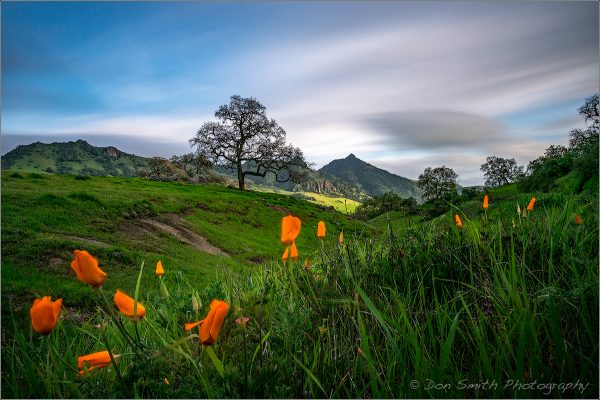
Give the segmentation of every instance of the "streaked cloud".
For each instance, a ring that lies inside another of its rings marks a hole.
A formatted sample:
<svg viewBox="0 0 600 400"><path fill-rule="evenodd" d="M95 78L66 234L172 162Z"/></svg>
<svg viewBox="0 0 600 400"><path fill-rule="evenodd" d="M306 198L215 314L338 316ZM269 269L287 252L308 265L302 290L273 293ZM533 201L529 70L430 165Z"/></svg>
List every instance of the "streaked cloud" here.
<svg viewBox="0 0 600 400"><path fill-rule="evenodd" d="M141 139L154 144L157 156L186 143L204 121L211 120L215 110L233 94L256 97L267 106L268 114L287 130L289 141L303 149L308 159L319 166L352 153L372 163L413 179L427 166L446 165L456 169L463 184L477 184L483 181L479 167L488 155L514 156L524 165L551 144L566 144L569 129L583 126L575 111L587 96L598 90L598 4L593 2L385 2L376 4L355 2L291 3L276 4L146 3L119 8L112 4L10 4L2 10L3 135L32 135L50 139L78 135L84 138L105 135L131 148ZM160 146L172 142L176 147Z"/></svg>

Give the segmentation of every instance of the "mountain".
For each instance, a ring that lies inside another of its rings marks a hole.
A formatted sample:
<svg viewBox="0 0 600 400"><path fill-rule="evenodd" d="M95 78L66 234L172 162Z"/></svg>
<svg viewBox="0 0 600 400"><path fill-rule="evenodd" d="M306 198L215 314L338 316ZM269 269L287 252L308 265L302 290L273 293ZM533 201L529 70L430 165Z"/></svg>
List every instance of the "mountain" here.
<svg viewBox="0 0 600 400"><path fill-rule="evenodd" d="M402 197L414 197L420 200L420 191L415 182L409 179L391 173L385 170L376 167L357 158L354 154L351 154L344 159L335 160L321 168L318 172L327 175L334 176L350 184L354 185L367 194L371 196L380 195L387 192L392 192L397 194Z"/></svg>
<svg viewBox="0 0 600 400"><path fill-rule="evenodd" d="M34 172L45 172L61 174L82 175L94 175L101 176L105 175L131 177L137 176L139 170L147 167L149 159L142 157L122 152L114 147L96 147L83 140L77 140L64 143L54 143L48 144L37 142L27 145L21 145L2 156L2 169L10 169L15 171Z"/></svg>

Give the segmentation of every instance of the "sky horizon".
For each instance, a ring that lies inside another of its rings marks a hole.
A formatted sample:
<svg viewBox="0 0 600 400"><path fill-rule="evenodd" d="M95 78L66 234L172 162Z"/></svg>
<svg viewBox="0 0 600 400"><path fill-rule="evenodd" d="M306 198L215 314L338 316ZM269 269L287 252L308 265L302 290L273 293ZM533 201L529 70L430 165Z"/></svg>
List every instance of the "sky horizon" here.
<svg viewBox="0 0 600 400"><path fill-rule="evenodd" d="M267 114L286 130L288 142L301 148L316 168L352 153L362 160L413 180L427 167L448 166L458 173L461 186L480 185L485 180L479 168L487 156L514 157L521 166L538 157L551 144L567 145L569 130L586 126L577 111L587 97L599 92L598 3L594 2L365 2L123 3L38 3L4 2L2 6L2 154L21 144L82 139L98 146L112 146L136 155L168 157L190 151L188 141L205 121L215 121L214 112L233 95L256 98L267 107Z"/></svg>

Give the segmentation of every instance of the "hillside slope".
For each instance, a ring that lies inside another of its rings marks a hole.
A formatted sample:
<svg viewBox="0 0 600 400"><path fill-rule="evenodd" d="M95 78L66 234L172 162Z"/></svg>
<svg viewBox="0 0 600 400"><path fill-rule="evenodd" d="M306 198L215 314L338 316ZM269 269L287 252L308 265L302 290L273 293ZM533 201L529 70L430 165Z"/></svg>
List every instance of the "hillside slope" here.
<svg viewBox="0 0 600 400"><path fill-rule="evenodd" d="M370 196L380 195L387 192L392 192L397 194L402 197L411 197L420 198L420 191L414 182L406 178L396 175L365 162L357 158L354 154L351 154L344 159L334 160L320 169L319 172L334 176L350 184L355 185Z"/></svg>
<svg viewBox="0 0 600 400"><path fill-rule="evenodd" d="M302 232L296 241L301 257L306 257L320 246L314 235L318 221L323 219L328 225L328 242L335 247L337 234L342 227L348 232L369 230L362 223L349 221L343 214L290 196L237 190L222 186L156 182L137 178L63 176L51 174L20 173L5 171L2 175L2 307L18 306L17 299L43 293L59 297L69 292L69 308L77 304L86 307L93 305L93 290L80 284L69 267L74 249L85 249L97 257L101 267L110 275L105 287L108 293L118 288L132 292L141 260L152 271L159 258L166 267L183 271L194 286L208 285L216 275L251 268L264 261L278 260L283 250L280 240L280 222L283 215L293 213L302 219ZM153 273L144 275L149 283Z"/></svg>
<svg viewBox="0 0 600 400"><path fill-rule="evenodd" d="M21 145L2 156L2 170L9 169L14 171L35 172L43 172L74 175L115 176L134 177L138 175L138 171L148 166L148 159L146 158L122 152L114 147L96 147L83 140L77 140L64 143L59 142L48 144L37 142L27 145Z"/></svg>

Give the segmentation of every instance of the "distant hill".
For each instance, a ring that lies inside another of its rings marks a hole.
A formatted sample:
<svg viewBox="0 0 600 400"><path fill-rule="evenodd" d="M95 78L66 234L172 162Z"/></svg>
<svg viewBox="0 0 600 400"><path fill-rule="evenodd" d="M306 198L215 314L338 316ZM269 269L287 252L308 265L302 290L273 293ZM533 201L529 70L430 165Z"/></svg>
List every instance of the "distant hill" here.
<svg viewBox="0 0 600 400"><path fill-rule="evenodd" d="M344 159L335 160L326 165L319 170L320 173L336 177L348 183L356 186L365 193L371 196L380 195L387 192L392 192L397 194L402 197L414 197L420 200L420 191L414 181L401 176L396 175L365 162L357 158L354 154L351 154Z"/></svg>
<svg viewBox="0 0 600 400"><path fill-rule="evenodd" d="M83 140L47 144L38 142L27 145L21 145L2 156L2 169L10 169L15 171L32 172L44 172L62 174L83 175L137 177L139 170L147 167L149 159L123 152L114 147L96 147Z"/></svg>

